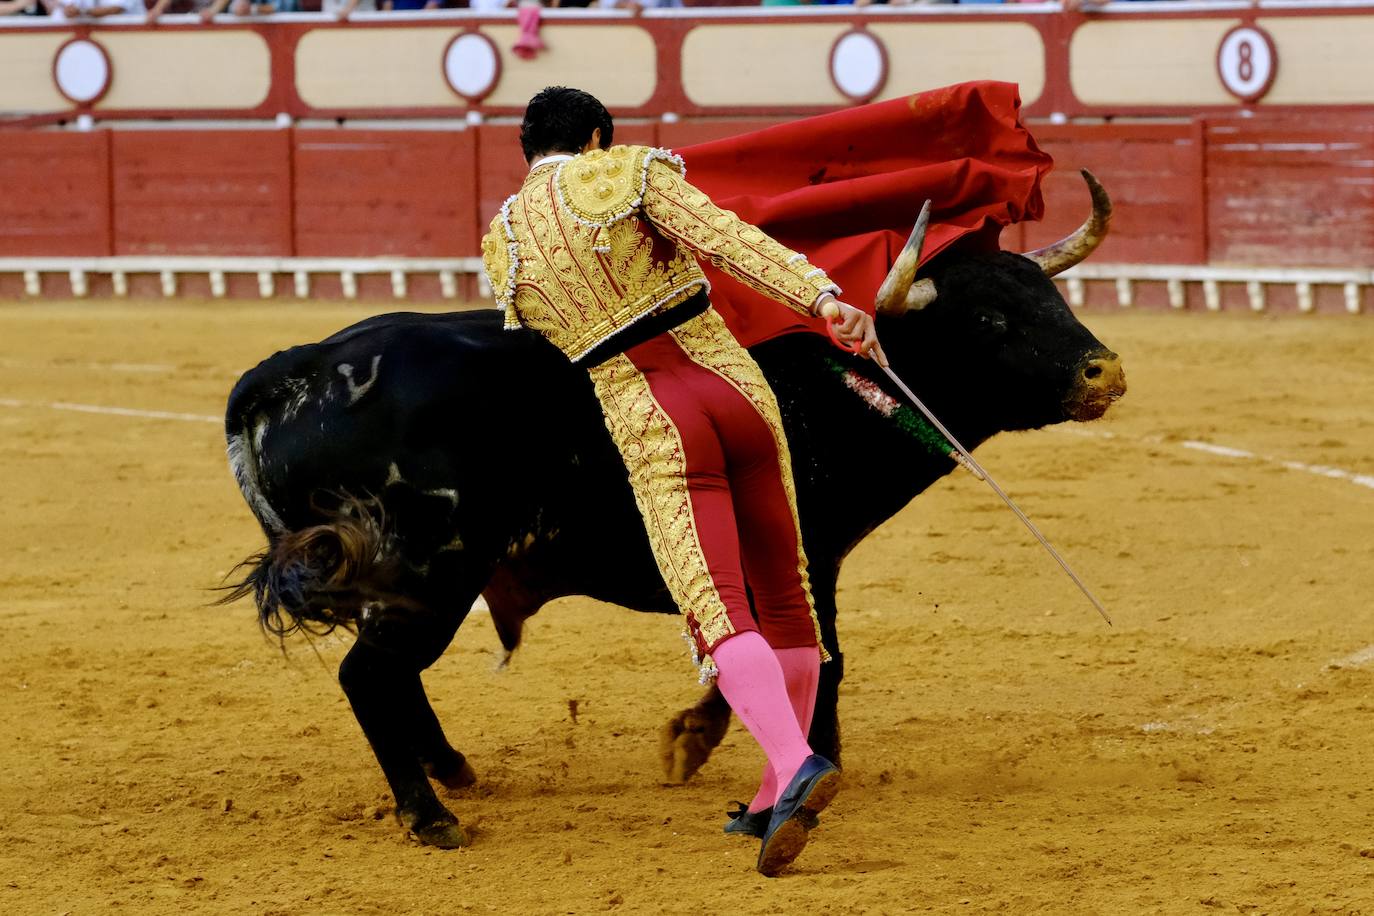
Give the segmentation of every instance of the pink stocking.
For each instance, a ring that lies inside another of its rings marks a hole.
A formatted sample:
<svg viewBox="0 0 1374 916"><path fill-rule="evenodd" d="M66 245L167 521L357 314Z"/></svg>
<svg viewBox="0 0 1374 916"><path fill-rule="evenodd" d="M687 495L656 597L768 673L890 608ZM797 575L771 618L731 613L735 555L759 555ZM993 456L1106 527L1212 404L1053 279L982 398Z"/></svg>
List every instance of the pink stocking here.
<svg viewBox="0 0 1374 916"><path fill-rule="evenodd" d="M802 733L807 735L813 717L819 677L820 658L817 647L798 647L773 650L783 672L790 701ZM773 806L782 789L770 766L765 765L760 782L760 788L748 807L750 812L757 812Z"/></svg>
<svg viewBox="0 0 1374 916"><path fill-rule="evenodd" d="M764 773L773 780L774 787L785 785L811 752L794 710L795 702L789 695L793 677L786 678L779 657L758 632L746 631L732 636L717 644L711 654L719 673L716 684L731 707L763 749L769 760ZM810 700L805 703L808 720L814 703L817 674L812 674ZM819 651L813 647L805 650L783 650L783 652L807 652L812 656L813 669L819 669ZM771 796L763 807L771 806L775 799Z"/></svg>

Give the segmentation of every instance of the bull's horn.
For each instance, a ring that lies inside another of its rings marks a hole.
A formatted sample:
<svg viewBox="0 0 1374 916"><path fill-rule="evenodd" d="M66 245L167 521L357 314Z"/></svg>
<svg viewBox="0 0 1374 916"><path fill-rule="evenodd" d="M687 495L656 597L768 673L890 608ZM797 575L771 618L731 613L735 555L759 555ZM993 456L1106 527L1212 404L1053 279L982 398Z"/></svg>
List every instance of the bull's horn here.
<svg viewBox="0 0 1374 916"><path fill-rule="evenodd" d="M937 291L934 281L929 278L922 278L914 283L908 293L905 300L905 311L920 311L937 297Z"/></svg>
<svg viewBox="0 0 1374 916"><path fill-rule="evenodd" d="M935 298L936 292L933 282L927 278L914 283L915 274L919 265L920 254L930 217L931 203L928 199L922 207L910 237L880 288L876 298L876 309L880 314L897 315L910 310L919 310Z"/></svg>
<svg viewBox="0 0 1374 916"><path fill-rule="evenodd" d="M1051 278L1086 259L1100 244L1107 235L1112 214L1112 205L1109 195L1091 172L1082 168L1081 173L1087 183L1092 199L1092 212L1088 219L1071 235L1053 244L1024 255L1036 263Z"/></svg>

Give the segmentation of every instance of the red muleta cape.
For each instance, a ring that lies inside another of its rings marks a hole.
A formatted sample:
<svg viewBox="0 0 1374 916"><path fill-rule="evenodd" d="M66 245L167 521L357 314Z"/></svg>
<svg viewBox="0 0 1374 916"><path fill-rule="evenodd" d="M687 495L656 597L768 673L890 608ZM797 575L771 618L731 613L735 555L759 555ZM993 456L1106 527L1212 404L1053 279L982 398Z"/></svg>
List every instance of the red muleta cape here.
<svg viewBox="0 0 1374 916"><path fill-rule="evenodd" d="M876 292L905 242L924 200L932 200L932 218L923 249L923 262L956 243L979 250L996 250L1001 228L1024 219L1039 219L1044 211L1039 183L1053 164L1020 121L1020 98L1014 83L971 82L820 116L678 150L688 164L688 179L718 203L809 258L844 289L843 300L871 311ZM808 322L704 263L713 287L712 301L745 347L800 329L823 332L822 322Z"/></svg>

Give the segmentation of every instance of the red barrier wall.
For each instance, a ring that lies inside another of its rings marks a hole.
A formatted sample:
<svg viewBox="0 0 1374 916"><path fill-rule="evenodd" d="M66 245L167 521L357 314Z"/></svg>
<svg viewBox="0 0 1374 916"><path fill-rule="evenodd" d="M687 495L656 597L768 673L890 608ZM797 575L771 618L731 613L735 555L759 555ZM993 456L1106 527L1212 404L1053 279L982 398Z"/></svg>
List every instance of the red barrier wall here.
<svg viewBox="0 0 1374 916"><path fill-rule="evenodd" d="M481 211L477 206L477 145L475 131L296 130L292 132L295 255L304 256L373 256L454 257L472 254L479 246L476 230Z"/></svg>
<svg viewBox="0 0 1374 916"><path fill-rule="evenodd" d="M1115 209L1110 236L1094 257L1103 262L1204 263L1208 259L1202 137L1198 125L1186 123L1154 125L1037 125L1033 130L1041 146L1055 158L1056 168L1043 184L1047 210L1043 222L1023 224L1023 250L1044 246L1072 232L1090 212L1090 196L1078 170L1088 168L1103 183L1113 198Z"/></svg>
<svg viewBox="0 0 1374 916"><path fill-rule="evenodd" d="M102 132L85 134L11 131L0 133L0 154L4 162L4 189L0 196L0 256L102 256L111 254L110 133Z"/></svg>
<svg viewBox="0 0 1374 916"><path fill-rule="evenodd" d="M658 129L658 144L668 148L675 149L725 138L761 129L781 123L785 123L787 119L763 119L721 118L717 119L699 119L659 124Z"/></svg>
<svg viewBox="0 0 1374 916"><path fill-rule="evenodd" d="M0 131L0 156L8 167L4 194L0 196L0 256L198 255L209 256L343 256L454 257L475 255L490 220L526 175L516 126L488 124L459 130L119 130L90 132ZM1007 231L1003 246L1025 251L1072 232L1089 210L1088 196L1077 169L1086 165L1100 177L1117 203L1111 235L1096 258L1099 262L1220 263L1278 266L1356 266L1374 262L1374 188L1368 163L1374 160L1374 125L1352 114L1314 122L1279 116L1147 124L1031 125L1059 167L1045 182L1046 219ZM673 123L627 123L617 126L617 141L681 147L768 125L768 120L714 119Z"/></svg>
<svg viewBox="0 0 1374 916"><path fill-rule="evenodd" d="M285 131L116 131L111 134L114 253L118 255L168 255L270 256L291 254L291 175L290 134Z"/></svg>
<svg viewBox="0 0 1374 916"><path fill-rule="evenodd" d="M1302 264L1344 266L1374 263L1374 125L1364 116L1329 116L1316 123L1309 119L1225 119L1206 123L1206 166L1207 230L1212 260L1239 263L1290 263L1298 257Z"/></svg>

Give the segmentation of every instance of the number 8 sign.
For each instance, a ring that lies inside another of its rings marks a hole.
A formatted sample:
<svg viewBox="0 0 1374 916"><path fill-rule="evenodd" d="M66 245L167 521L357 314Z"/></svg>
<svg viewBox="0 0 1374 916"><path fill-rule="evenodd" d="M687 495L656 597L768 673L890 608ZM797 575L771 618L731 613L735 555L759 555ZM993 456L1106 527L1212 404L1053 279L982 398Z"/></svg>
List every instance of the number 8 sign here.
<svg viewBox="0 0 1374 916"><path fill-rule="evenodd" d="M1271 36L1263 29L1256 26L1239 26L1230 30L1222 39L1217 53L1217 68L1220 79L1227 90L1243 102L1250 103L1258 101L1270 90L1277 73L1277 51Z"/></svg>

